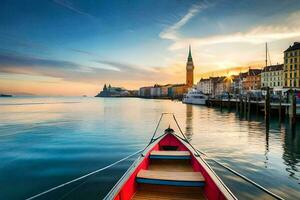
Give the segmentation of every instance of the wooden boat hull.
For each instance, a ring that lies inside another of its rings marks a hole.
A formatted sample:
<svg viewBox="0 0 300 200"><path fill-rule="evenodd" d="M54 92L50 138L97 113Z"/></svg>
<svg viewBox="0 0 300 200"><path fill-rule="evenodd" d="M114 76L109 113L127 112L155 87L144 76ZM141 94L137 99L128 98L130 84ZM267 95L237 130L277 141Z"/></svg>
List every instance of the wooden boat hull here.
<svg viewBox="0 0 300 200"><path fill-rule="evenodd" d="M157 140L148 147L142 155L138 158L124 175L108 194L105 199L123 200L138 199L151 199L150 196L155 196L156 199L162 199L162 196L167 196L169 197L164 199L188 199L188 197L194 197L190 199L236 199L227 187L195 150L183 139L172 133L165 133L161 138ZM184 191L177 194L176 191ZM177 198L171 198L172 195Z"/></svg>

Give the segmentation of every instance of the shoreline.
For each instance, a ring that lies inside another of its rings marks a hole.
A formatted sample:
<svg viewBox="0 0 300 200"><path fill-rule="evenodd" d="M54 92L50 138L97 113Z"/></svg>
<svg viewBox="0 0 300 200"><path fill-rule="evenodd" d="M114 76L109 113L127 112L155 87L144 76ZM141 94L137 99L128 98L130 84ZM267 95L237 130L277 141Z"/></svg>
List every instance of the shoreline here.
<svg viewBox="0 0 300 200"><path fill-rule="evenodd" d="M173 99L169 97L149 97L133 96L94 96L97 98L133 98L148 99L154 99L169 100L176 100L179 98L175 98Z"/></svg>

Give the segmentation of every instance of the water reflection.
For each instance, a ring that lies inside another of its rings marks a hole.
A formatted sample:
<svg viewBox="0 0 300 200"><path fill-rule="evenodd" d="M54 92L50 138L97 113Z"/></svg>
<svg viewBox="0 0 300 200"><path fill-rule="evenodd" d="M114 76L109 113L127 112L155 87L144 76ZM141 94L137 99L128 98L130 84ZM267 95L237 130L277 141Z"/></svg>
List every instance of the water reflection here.
<svg viewBox="0 0 300 200"><path fill-rule="evenodd" d="M266 134L265 139L266 137L265 144L265 159L264 164L265 162L265 168L269 167L268 166L268 162L269 158L268 160L269 146L269 126L267 126L266 129Z"/></svg>
<svg viewBox="0 0 300 200"><path fill-rule="evenodd" d="M0 199L22 199L101 167L105 166L142 148L149 142L161 113L166 112L174 112L188 139L198 148L218 159L255 181L288 199L297 199L300 195L300 164L300 130L299 123L293 133L289 127L288 120L282 122L282 127L278 126L280 123L276 116L271 117L269 130L266 131L264 117L260 115L251 115L249 120L236 113L234 108L230 112L225 106L222 110L201 106L185 105L180 102L156 100L132 99L115 99L76 98L72 99L62 98L45 99L37 98L36 99L6 100L6 104L16 103L25 105L0 106L0 113L0 146L0 182L1 188ZM78 188L69 195L67 199L82 197L89 199L103 198L108 191L127 169L131 163L122 163L122 165L91 178L92 182L88 182ZM169 124L168 119L157 133L161 133ZM239 192L241 188L239 182L233 185ZM49 104L32 104L40 102L49 102ZM228 184L233 183L233 178L230 178ZM60 102L81 102L76 104ZM70 188L66 188L62 193L68 192ZM255 193L252 189L244 192ZM15 188L19 192L13 192L11 188ZM57 199L55 195L48 199ZM30 179L32 184L27 184ZM175 124L170 125L175 128Z"/></svg>
<svg viewBox="0 0 300 200"><path fill-rule="evenodd" d="M190 141L192 140L193 132L193 105L190 105L186 104L186 123L185 134L188 140Z"/></svg>
<svg viewBox="0 0 300 200"><path fill-rule="evenodd" d="M292 130L293 129L288 127L284 130L286 130L284 137L283 150L284 148L283 156L284 164L287 165L286 171L289 173L289 176L299 181L300 179L299 173L297 175L296 172L299 172L300 150L300 132L296 133Z"/></svg>
<svg viewBox="0 0 300 200"><path fill-rule="evenodd" d="M294 129L289 126L289 121L287 118L284 122L280 122L278 116L271 116L270 122L267 127L263 116L257 113L250 115L249 119L240 115L233 110L231 111L226 108L221 109L217 108L205 108L198 106L186 106L185 105L186 129L187 134L192 134L193 139L192 143L201 149L207 152L214 157L226 163L230 163L230 166L266 187L288 199L294 199L300 195L300 175L299 171L300 167L300 130L299 123ZM281 178L277 180L273 178L281 174ZM285 183L280 187L278 183ZM284 191L290 191L289 193Z"/></svg>

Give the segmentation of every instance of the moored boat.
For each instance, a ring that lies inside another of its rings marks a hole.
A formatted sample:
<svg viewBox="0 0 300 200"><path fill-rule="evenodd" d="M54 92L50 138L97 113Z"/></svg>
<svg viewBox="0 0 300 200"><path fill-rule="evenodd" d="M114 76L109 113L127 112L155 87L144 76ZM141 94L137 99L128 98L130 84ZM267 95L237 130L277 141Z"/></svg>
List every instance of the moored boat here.
<svg viewBox="0 0 300 200"><path fill-rule="evenodd" d="M184 103L189 104L202 105L206 105L208 98L208 96L206 95L194 88L191 88L188 92L184 97L182 101Z"/></svg>
<svg viewBox="0 0 300 200"><path fill-rule="evenodd" d="M151 143L147 146L142 154L133 164L107 195L105 199L124 200L153 199L221 199L237 199L233 194L205 161L188 141L185 137L181 137L176 134L173 129L168 128L163 135L155 139L151 138Z"/></svg>

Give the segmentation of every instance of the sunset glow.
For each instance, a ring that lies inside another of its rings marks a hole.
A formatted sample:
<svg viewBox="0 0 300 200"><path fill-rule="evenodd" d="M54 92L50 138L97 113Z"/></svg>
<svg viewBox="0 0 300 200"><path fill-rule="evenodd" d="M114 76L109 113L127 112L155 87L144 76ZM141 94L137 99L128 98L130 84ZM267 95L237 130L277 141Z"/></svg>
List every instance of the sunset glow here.
<svg viewBox="0 0 300 200"><path fill-rule="evenodd" d="M246 70L250 67L264 68L265 52L265 42L269 42L270 59L273 64L283 63L283 52L287 47L300 38L300 3L296 0L282 1L237 1L163 1L159 3L150 1L133 1L111 4L107 1L101 2L94 2L63 0L35 1L29 5L25 6L26 2L20 1L4 1L0 9L1 23L0 40L1 45L0 54L0 93L46 95L64 95L68 96L95 95L107 83L132 89L154 84L185 83L185 68L189 43L192 47L195 70L195 84L200 78L219 75L232 75Z"/></svg>

